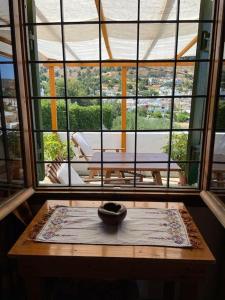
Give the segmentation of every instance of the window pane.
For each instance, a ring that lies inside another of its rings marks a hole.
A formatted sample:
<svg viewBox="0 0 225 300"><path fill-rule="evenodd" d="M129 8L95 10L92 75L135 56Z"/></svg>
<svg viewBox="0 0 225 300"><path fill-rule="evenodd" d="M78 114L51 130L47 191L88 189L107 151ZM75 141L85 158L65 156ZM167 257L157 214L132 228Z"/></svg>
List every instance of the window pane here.
<svg viewBox="0 0 225 300"><path fill-rule="evenodd" d="M4 142L5 131L0 131L0 159L5 159L5 152L4 148L5 140Z"/></svg>
<svg viewBox="0 0 225 300"><path fill-rule="evenodd" d="M178 95L206 95L207 93L208 81L208 76L209 64L204 62L188 62L181 65L177 65L176 72L176 79L175 94Z"/></svg>
<svg viewBox="0 0 225 300"><path fill-rule="evenodd" d="M179 23L178 48L177 55L178 59L196 59L194 58L201 59L210 59L210 54L212 31L212 23L196 23Z"/></svg>
<svg viewBox="0 0 225 300"><path fill-rule="evenodd" d="M64 25L65 43L65 52L67 60L99 60L99 24L83 24L81 25Z"/></svg>
<svg viewBox="0 0 225 300"><path fill-rule="evenodd" d="M180 23L179 26L178 42L177 57L179 59L195 59L196 57L197 42L198 32L198 23Z"/></svg>
<svg viewBox="0 0 225 300"><path fill-rule="evenodd" d="M135 113L136 103L135 99L103 99L103 128L107 130L134 130L135 128ZM123 115L123 120L122 118Z"/></svg>
<svg viewBox="0 0 225 300"><path fill-rule="evenodd" d="M205 98L184 98L180 97L182 98L175 98L174 101L173 123L173 128L180 129L199 128L203 128L204 123L204 117L203 119L205 107ZM192 115L193 115L193 119L191 119L191 111L191 110L195 108L196 113Z"/></svg>
<svg viewBox="0 0 225 300"><path fill-rule="evenodd" d="M135 136L134 132L104 132L103 135L103 148L105 151L103 157L103 161L111 162L118 161L123 161L123 154L122 150L126 150L126 153L129 153L127 158L124 158L126 163L126 159L129 162L134 160L134 142ZM126 144L126 149L120 149L124 147L125 147L122 143L124 139L126 140Z"/></svg>
<svg viewBox="0 0 225 300"><path fill-rule="evenodd" d="M40 25L38 26L34 26L34 32L36 32L37 36L37 55L36 60L42 61L51 60L63 60L62 45L61 26L57 25Z"/></svg>
<svg viewBox="0 0 225 300"><path fill-rule="evenodd" d="M182 164L178 162L179 167L181 168L179 172L178 173L173 171L170 172L169 187L174 188L198 188L199 183L200 169L200 164L191 162L189 163L184 163Z"/></svg>
<svg viewBox="0 0 225 300"><path fill-rule="evenodd" d="M37 163L37 176L38 184L41 185L68 186L69 184L68 172L69 173L68 163L61 162L51 163Z"/></svg>
<svg viewBox="0 0 225 300"><path fill-rule="evenodd" d="M163 162L144 163L138 162L136 165L137 170L136 175L136 185L139 187L144 187L149 189L152 188L165 188L167 184L168 170L168 164L169 163L161 161Z"/></svg>
<svg viewBox="0 0 225 300"><path fill-rule="evenodd" d="M9 4L8 0L1 0L0 3L1 10L0 11L0 25L5 25L9 24L10 20L9 11Z"/></svg>
<svg viewBox="0 0 225 300"><path fill-rule="evenodd" d="M30 66L32 74L38 74L38 81L37 78L33 77L33 96L44 97L44 96L53 97L57 96L58 97L63 97L65 94L64 77L64 73L63 64L54 64L48 63L50 64L31 64Z"/></svg>
<svg viewBox="0 0 225 300"><path fill-rule="evenodd" d="M113 64L112 67L102 67L102 95L105 96L121 96L122 94L122 88L121 71L121 67L113 67Z"/></svg>
<svg viewBox="0 0 225 300"><path fill-rule="evenodd" d="M175 20L176 18L177 4L177 0L173 1L169 1L167 5L165 5L165 1L163 0L150 0L152 1L144 0L140 0L140 19L143 20Z"/></svg>
<svg viewBox="0 0 225 300"><path fill-rule="evenodd" d="M171 159L175 161L181 162L182 165L182 161L193 160L200 160L200 152L202 140L202 133L199 131L181 132L177 131L179 132L175 132L172 134L171 149ZM169 145L168 145L164 148L167 153L169 152Z"/></svg>
<svg viewBox="0 0 225 300"><path fill-rule="evenodd" d="M73 22L92 21L98 21L98 13L96 8L95 1L89 0L83 1L85 0L65 0L63 1L64 15L64 21L67 22Z"/></svg>
<svg viewBox="0 0 225 300"><path fill-rule="evenodd" d="M100 106L99 99L72 99L68 101L69 118L69 122L70 130L73 131L86 131L90 130L91 131L100 130L101 126L100 111ZM104 114L104 109L103 111L103 116Z"/></svg>
<svg viewBox="0 0 225 300"><path fill-rule="evenodd" d="M34 125L35 129L46 130L58 129L59 130L66 130L67 126L66 113L66 104L65 100L45 99L35 99L37 100L33 100L33 112L36 117L35 119L35 123Z"/></svg>
<svg viewBox="0 0 225 300"><path fill-rule="evenodd" d="M71 185L74 186L81 186L90 187L97 186L97 187L101 186L101 169L99 169L95 170L95 168L96 164L88 163L80 162L82 163L72 163L70 167L71 177Z"/></svg>
<svg viewBox="0 0 225 300"><path fill-rule="evenodd" d="M13 56L12 52L11 39L11 29L6 27L2 28L0 28L0 62L3 61L12 61Z"/></svg>
<svg viewBox="0 0 225 300"><path fill-rule="evenodd" d="M1 79L0 85L0 89L2 93L3 96L8 97L15 97L15 83L14 68L13 64L0 64L0 81Z"/></svg>
<svg viewBox="0 0 225 300"><path fill-rule="evenodd" d="M219 101L217 111L216 123L216 127L217 131L219 129L223 129L225 132L225 98L220 98Z"/></svg>
<svg viewBox="0 0 225 300"><path fill-rule="evenodd" d="M71 144L70 151L71 160L77 162L93 162L93 156L95 152L100 152L101 150L101 133L99 132L71 132L70 135Z"/></svg>
<svg viewBox="0 0 225 300"><path fill-rule="evenodd" d="M138 132L137 135L137 153L141 155L141 153L147 153L156 154L157 158L157 160L162 161L168 160L168 151L167 151L169 140L169 132L165 131L163 132ZM152 159L156 160L154 156L154 154ZM158 160L158 156L159 154L159 158Z"/></svg>
<svg viewBox="0 0 225 300"><path fill-rule="evenodd" d="M176 24L164 23L163 24L157 23L152 24L140 24L140 30L139 53L139 59L149 60L153 59L157 60L158 59L174 59L175 51L175 42L176 28Z"/></svg>
<svg viewBox="0 0 225 300"><path fill-rule="evenodd" d="M7 147L9 159L21 159L21 148L20 137L20 133L17 131L7 131Z"/></svg>
<svg viewBox="0 0 225 300"><path fill-rule="evenodd" d="M207 20L211 19L213 15L213 11L214 1L210 0L190 0L192 1L186 0L180 0L180 17L179 15L180 20L196 20L200 19L200 20L204 19Z"/></svg>
<svg viewBox="0 0 225 300"><path fill-rule="evenodd" d="M7 162L9 173L9 183L18 184L23 184L24 180L23 170L22 161L20 160L16 160L14 161L9 161Z"/></svg>
<svg viewBox="0 0 225 300"><path fill-rule="evenodd" d="M55 161L59 159L62 160L68 160L67 136L67 132L55 132L53 133L47 132L35 133L36 151L36 156L37 160L51 161Z"/></svg>
<svg viewBox="0 0 225 300"><path fill-rule="evenodd" d="M126 23L128 24L107 24L107 25L108 38L113 60L114 59L126 59L133 60L137 59L137 24L132 24ZM105 42L104 36L103 34L101 43L102 45L102 59L110 59L110 57L109 48L107 51L107 46Z"/></svg>
<svg viewBox="0 0 225 300"><path fill-rule="evenodd" d="M221 75L220 90L220 94L221 96L225 96L225 62L223 62L222 70Z"/></svg>
<svg viewBox="0 0 225 300"><path fill-rule="evenodd" d="M174 71L173 67L162 67L154 66L156 67L151 66L153 67L141 67L140 66L139 71L138 92L139 96L145 96L143 97L152 96L168 96L172 95L173 75Z"/></svg>
<svg viewBox="0 0 225 300"><path fill-rule="evenodd" d="M67 74L67 96L70 97L92 97L99 96L100 92L99 67L72 67L71 68L69 64L67 66L66 64Z"/></svg>
<svg viewBox="0 0 225 300"><path fill-rule="evenodd" d="M43 0L34 0L35 4L36 20L37 23L42 23L59 22L61 21L60 12L60 1L58 0L47 0L49 1Z"/></svg>
<svg viewBox="0 0 225 300"><path fill-rule="evenodd" d="M19 129L19 120L17 103L17 99L13 98L8 98L3 100L4 106L4 113L5 117L6 127L10 129Z"/></svg>
<svg viewBox="0 0 225 300"><path fill-rule="evenodd" d="M137 0L130 1L124 0L116 0L112 1L106 0L101 0L102 10L103 8L105 18L109 20L121 21L136 20L137 20L138 2Z"/></svg>
<svg viewBox="0 0 225 300"><path fill-rule="evenodd" d="M0 161L0 183L6 183L7 181L6 165L5 161ZM1 136L0 138L0 144L1 142ZM0 148L1 150L1 146ZM1 153L0 155L1 157Z"/></svg>
<svg viewBox="0 0 225 300"><path fill-rule="evenodd" d="M168 129L170 128L171 100L171 99L164 98L153 99L155 98L150 99L146 98L148 99L139 99L138 102L138 113L137 126L139 130L154 130Z"/></svg>

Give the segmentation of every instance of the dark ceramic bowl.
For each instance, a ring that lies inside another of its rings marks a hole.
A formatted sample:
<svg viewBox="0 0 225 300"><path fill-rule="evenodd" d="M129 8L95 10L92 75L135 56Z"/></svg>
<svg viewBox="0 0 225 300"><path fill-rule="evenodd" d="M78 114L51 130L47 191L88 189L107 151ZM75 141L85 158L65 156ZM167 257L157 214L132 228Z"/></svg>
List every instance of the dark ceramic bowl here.
<svg viewBox="0 0 225 300"><path fill-rule="evenodd" d="M105 223L109 225L117 225L121 223L126 216L127 212L127 210L125 206L124 205L111 202L109 202L102 205L98 208L98 215L102 220Z"/></svg>

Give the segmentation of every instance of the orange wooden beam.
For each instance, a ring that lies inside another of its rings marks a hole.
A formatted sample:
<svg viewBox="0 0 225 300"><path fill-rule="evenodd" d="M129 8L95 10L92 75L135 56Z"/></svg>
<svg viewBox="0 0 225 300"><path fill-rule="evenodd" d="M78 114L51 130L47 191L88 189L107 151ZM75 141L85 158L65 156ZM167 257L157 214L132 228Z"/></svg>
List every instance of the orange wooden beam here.
<svg viewBox="0 0 225 300"><path fill-rule="evenodd" d="M112 57L112 53L109 41L108 36L107 28L105 23L102 23L101 26L102 33L104 40L106 48L108 53L109 59L110 59L114 58ZM95 0L95 4L97 9L98 15L100 14L100 17L101 21L105 21L105 18L103 10L102 5L100 5L100 0Z"/></svg>
<svg viewBox="0 0 225 300"><path fill-rule="evenodd" d="M177 59L181 58L185 53L197 43L197 36L196 36L180 51L177 55Z"/></svg>
<svg viewBox="0 0 225 300"><path fill-rule="evenodd" d="M134 62L127 62L121 61L111 62L105 61L107 62L102 62L102 67L136 67L138 63ZM139 62L138 65L140 67L174 67L174 62L166 61L168 62L154 62L148 61L146 62ZM100 63L96 62L82 62L76 61L78 62L70 63L66 63L67 68L68 67L99 67ZM176 66L194 66L196 62L188 61L178 61ZM47 63L43 63L44 66L48 67L52 66L59 67L63 68L63 63L51 61L52 62Z"/></svg>
<svg viewBox="0 0 225 300"><path fill-rule="evenodd" d="M10 45L12 45L11 39L10 41L9 39L2 36L0 36L0 42Z"/></svg>
<svg viewBox="0 0 225 300"><path fill-rule="evenodd" d="M52 97L56 97L56 92L55 77L55 73L54 66L49 66L49 74L50 92L50 96ZM57 130L57 104L56 99L52 99L51 102L51 114L52 130Z"/></svg>
<svg viewBox="0 0 225 300"><path fill-rule="evenodd" d="M121 128L122 130L126 130L126 118L127 102L126 98L123 98L121 101ZM125 97L127 96L127 69L126 67L122 67L121 75L122 89L122 96ZM121 135L121 148L123 148L122 152L126 152L126 132L122 132Z"/></svg>

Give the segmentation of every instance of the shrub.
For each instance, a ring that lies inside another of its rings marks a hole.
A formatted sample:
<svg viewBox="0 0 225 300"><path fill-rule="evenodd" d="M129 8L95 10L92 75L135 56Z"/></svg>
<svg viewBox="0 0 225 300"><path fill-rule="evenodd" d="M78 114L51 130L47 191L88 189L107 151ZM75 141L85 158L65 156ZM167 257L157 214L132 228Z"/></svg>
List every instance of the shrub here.
<svg viewBox="0 0 225 300"><path fill-rule="evenodd" d="M44 146L44 159L48 161L53 161L57 159L59 157L63 159L67 160L68 156L67 142L62 142L59 137L56 133L45 133L43 134ZM70 146L70 158L73 158L74 154L72 147L72 143Z"/></svg>
<svg viewBox="0 0 225 300"><path fill-rule="evenodd" d="M174 160L179 161L183 161L187 160L187 148L188 138L188 134L182 133L175 133L172 135L171 152L171 158ZM169 151L169 143L162 148L163 152L167 153L168 155ZM178 161L178 164L184 172L185 168L185 163L179 163Z"/></svg>
<svg viewBox="0 0 225 300"><path fill-rule="evenodd" d="M70 130L99 130L101 127L100 109L100 105L96 105L81 106L76 103L72 103L68 106L69 114L69 124ZM42 129L47 130L51 130L51 108L49 100L42 100L41 105ZM64 100L57 100L57 111L58 131L67 129L66 118L66 109ZM103 104L102 108L103 112L103 120L104 126L108 129L112 129L113 119L116 114L116 112L112 104Z"/></svg>
<svg viewBox="0 0 225 300"><path fill-rule="evenodd" d="M176 113L174 114L175 120L175 121L180 122L185 122L189 120L189 114L186 112L178 112L180 113Z"/></svg>

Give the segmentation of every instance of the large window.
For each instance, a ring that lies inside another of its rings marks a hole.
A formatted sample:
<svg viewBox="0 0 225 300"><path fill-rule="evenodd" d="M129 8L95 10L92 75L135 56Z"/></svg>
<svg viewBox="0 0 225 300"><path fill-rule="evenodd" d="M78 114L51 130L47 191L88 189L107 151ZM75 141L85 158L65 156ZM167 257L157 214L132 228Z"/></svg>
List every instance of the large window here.
<svg viewBox="0 0 225 300"><path fill-rule="evenodd" d="M21 144L20 140L21 130L19 120L19 107L17 91L16 60L15 62L13 43L13 26L10 14L12 10L11 1L0 1L1 10L0 11L0 200L23 186L24 180L21 152Z"/></svg>
<svg viewBox="0 0 225 300"><path fill-rule="evenodd" d="M118 186L126 188L138 187L143 188L198 188L200 175L202 155L202 142L204 130L204 117L207 98L208 78L213 20L213 1L209 0L156 0L113 0L89 1L75 0L37 0L27 2L27 20L26 27L29 44L29 66L32 79L31 90L31 97L33 112L33 134L35 142L36 177L38 186L55 185L63 186L108 187Z"/></svg>
<svg viewBox="0 0 225 300"><path fill-rule="evenodd" d="M212 168L211 187L213 189L225 189L225 47L223 47L223 57L221 67L221 73L219 85L218 100L216 112L215 133L214 149L213 158Z"/></svg>

